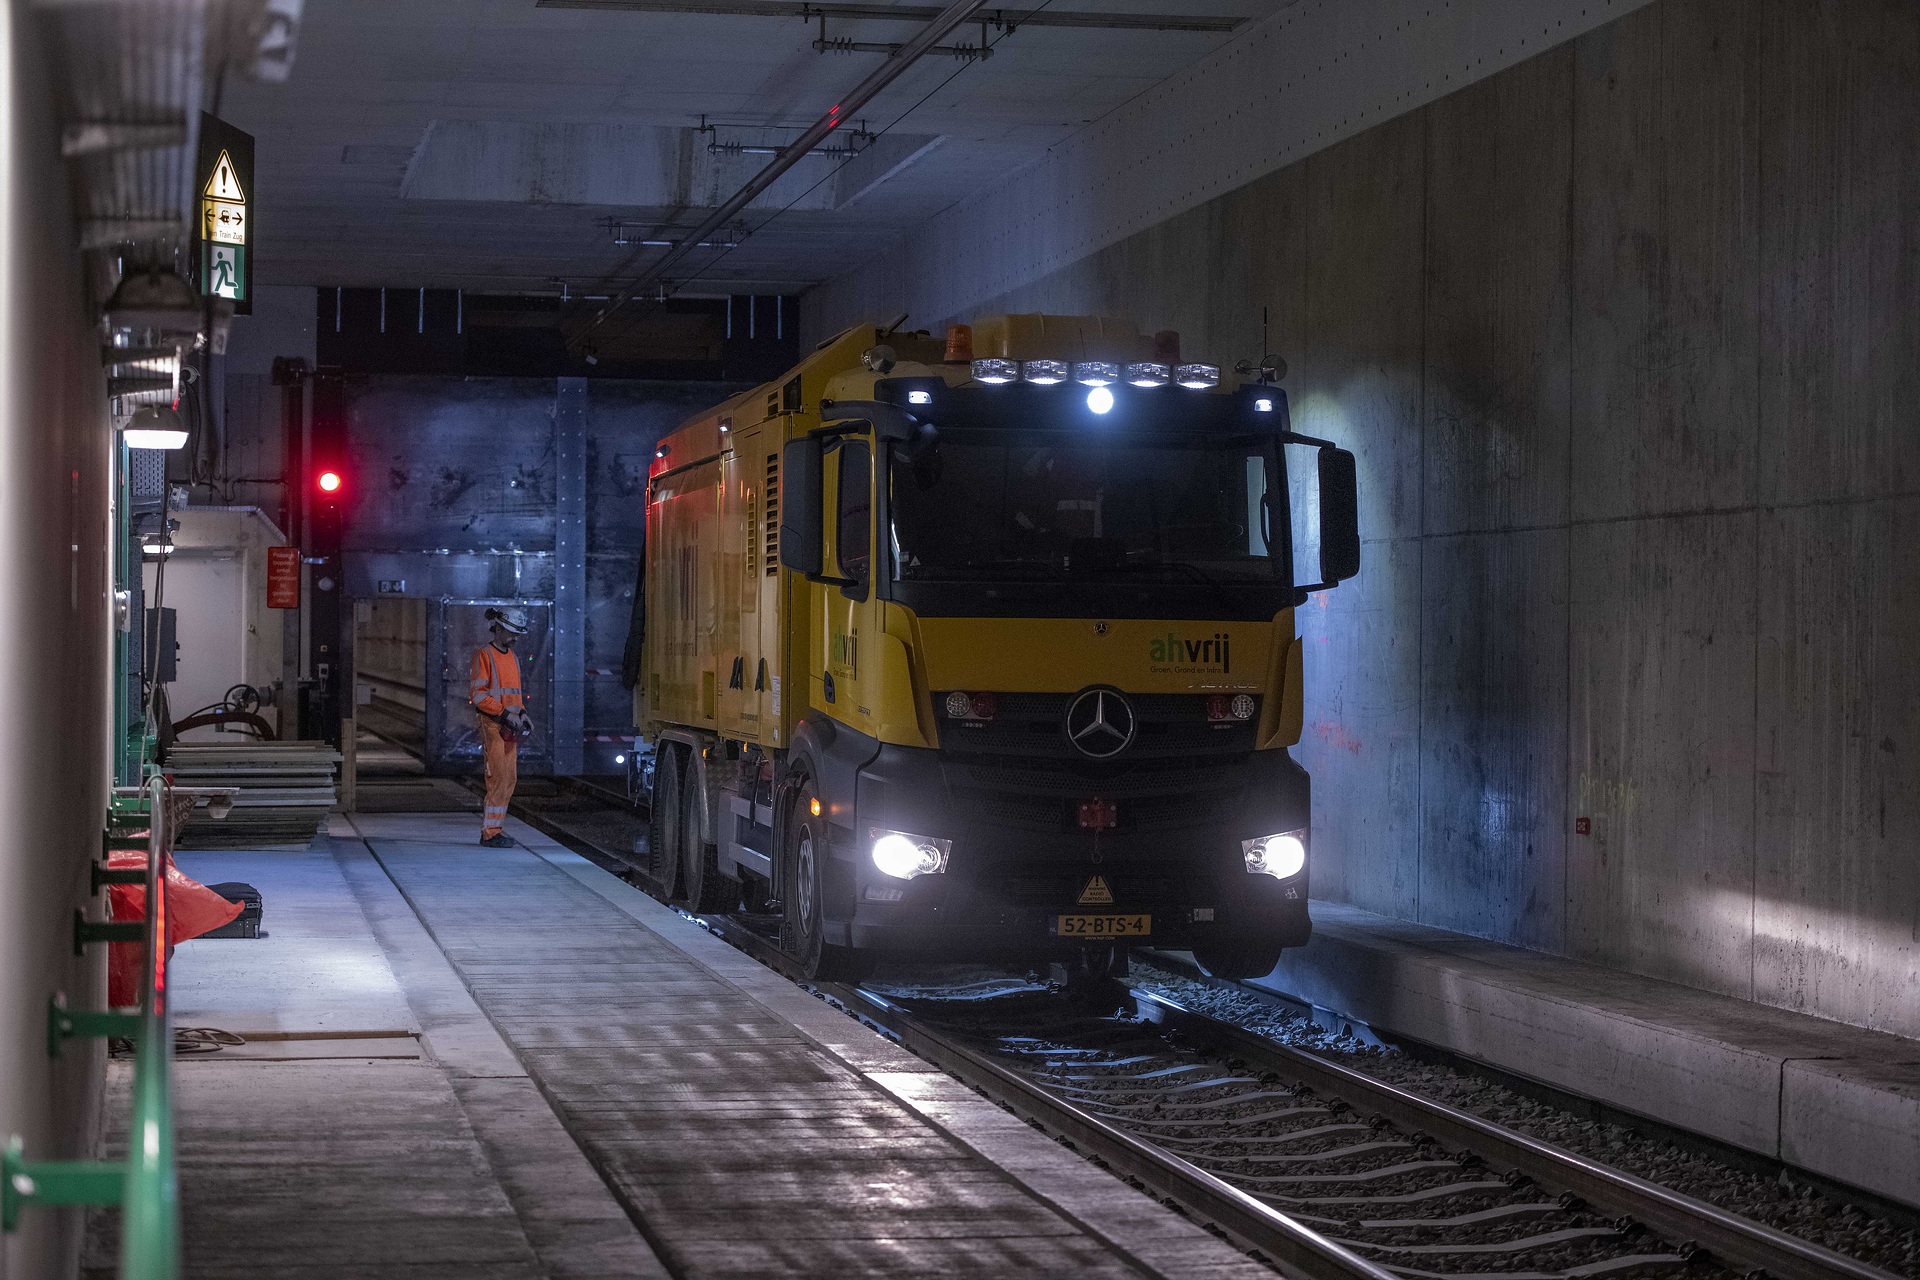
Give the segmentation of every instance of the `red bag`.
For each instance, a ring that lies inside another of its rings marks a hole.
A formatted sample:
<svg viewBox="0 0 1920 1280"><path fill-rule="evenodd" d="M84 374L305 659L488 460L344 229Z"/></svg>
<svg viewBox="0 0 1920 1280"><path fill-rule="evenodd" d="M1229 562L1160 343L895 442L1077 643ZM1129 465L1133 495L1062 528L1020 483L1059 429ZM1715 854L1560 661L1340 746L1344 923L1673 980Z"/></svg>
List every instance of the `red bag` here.
<svg viewBox="0 0 1920 1280"><path fill-rule="evenodd" d="M170 947L228 924L242 912L243 905L226 899L180 872L169 856L166 868L167 943ZM109 947L109 1007L124 1008L138 1005L144 949L143 943L112 943ZM145 885L114 885L109 886L111 918L116 921L140 921L145 919ZM145 870L148 860L145 850L118 850L108 853L110 870Z"/></svg>

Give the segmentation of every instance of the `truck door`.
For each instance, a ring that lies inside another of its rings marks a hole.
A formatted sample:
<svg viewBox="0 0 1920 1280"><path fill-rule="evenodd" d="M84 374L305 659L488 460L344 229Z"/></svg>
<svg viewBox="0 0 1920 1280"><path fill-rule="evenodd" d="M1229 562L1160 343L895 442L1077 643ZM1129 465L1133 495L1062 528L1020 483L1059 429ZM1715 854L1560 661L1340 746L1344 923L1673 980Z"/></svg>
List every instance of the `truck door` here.
<svg viewBox="0 0 1920 1280"><path fill-rule="evenodd" d="M870 434L849 434L838 438L827 455L823 478L828 573L840 583L815 586L819 624L814 669L816 707L863 733L876 734L879 689L875 683L871 650L881 632L874 579L876 556L874 522L874 440Z"/></svg>

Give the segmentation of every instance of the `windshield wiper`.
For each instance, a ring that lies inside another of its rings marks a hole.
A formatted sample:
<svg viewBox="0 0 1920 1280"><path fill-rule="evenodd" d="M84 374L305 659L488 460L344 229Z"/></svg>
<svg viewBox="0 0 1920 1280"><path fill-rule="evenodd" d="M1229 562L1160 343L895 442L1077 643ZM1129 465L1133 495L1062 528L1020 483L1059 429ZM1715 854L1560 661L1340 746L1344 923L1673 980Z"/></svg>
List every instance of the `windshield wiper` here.
<svg viewBox="0 0 1920 1280"><path fill-rule="evenodd" d="M967 573L994 574L1016 571L1031 573L1050 579L1057 579L1063 576L1062 570L1049 562L1020 559L967 561L951 564L938 564L915 566L918 571L915 576L925 575L934 577L952 573Z"/></svg>
<svg viewBox="0 0 1920 1280"><path fill-rule="evenodd" d="M1126 561L1112 566L1115 570L1128 571L1153 570L1174 570L1185 574L1195 581L1207 586L1218 587L1225 585L1194 563L1183 561L1155 561Z"/></svg>

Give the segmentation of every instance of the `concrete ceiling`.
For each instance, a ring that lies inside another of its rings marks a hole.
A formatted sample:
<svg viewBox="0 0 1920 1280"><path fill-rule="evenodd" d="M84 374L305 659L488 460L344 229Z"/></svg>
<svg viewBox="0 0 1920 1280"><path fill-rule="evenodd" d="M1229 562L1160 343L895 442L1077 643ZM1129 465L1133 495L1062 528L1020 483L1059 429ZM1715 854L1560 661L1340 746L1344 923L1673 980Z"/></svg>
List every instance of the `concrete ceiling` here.
<svg viewBox="0 0 1920 1280"><path fill-rule="evenodd" d="M636 242L669 237L668 224L689 227L766 162L766 155L709 154L708 142L775 145L815 119L885 55L814 51L820 24L793 18L547 7L530 0L315 0L307 5L291 80L281 86L229 80L221 114L256 135L257 270L260 283L444 288L589 294L660 252ZM732 251L699 251L676 273L686 294L794 292L847 271L928 219L1231 40L1230 33L1030 25L1003 38L984 62L932 56L910 69L861 114L882 139L856 161L810 156L741 219L750 228L793 206ZM1259 19L1293 0L1052 0L1060 12L1163 13ZM898 43L918 29L913 21L831 18L829 38ZM983 29L975 23L949 42L979 43ZM631 224L621 246L607 221Z"/></svg>

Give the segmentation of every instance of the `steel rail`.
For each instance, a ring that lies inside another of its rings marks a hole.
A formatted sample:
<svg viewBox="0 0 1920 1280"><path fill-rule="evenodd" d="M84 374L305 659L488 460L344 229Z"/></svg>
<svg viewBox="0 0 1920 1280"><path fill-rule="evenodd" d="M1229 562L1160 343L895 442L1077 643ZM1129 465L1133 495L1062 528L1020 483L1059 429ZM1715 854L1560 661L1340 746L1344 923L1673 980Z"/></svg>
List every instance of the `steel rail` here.
<svg viewBox="0 0 1920 1280"><path fill-rule="evenodd" d="M1348 1067L1181 1006L1149 992L1131 991L1136 1014L1180 1034L1190 1044L1239 1056L1355 1108L1476 1155L1493 1167L1523 1174L1544 1186L1574 1195L1603 1210L1624 1215L1686 1247L1690 1245L1737 1271L1761 1271L1779 1280L1899 1280L1892 1273L1494 1123L1483 1118L1389 1084Z"/></svg>
<svg viewBox="0 0 1920 1280"><path fill-rule="evenodd" d="M616 311L650 285L663 279L667 271L720 229L802 159L809 155L832 131L853 119L856 113L909 68L942 38L983 9L989 0L954 0L820 117L694 229L679 237L676 243L613 296L569 338L569 343L582 342Z"/></svg>
<svg viewBox="0 0 1920 1280"><path fill-rule="evenodd" d="M1256 1250L1291 1274L1318 1280L1404 1280L1395 1273L1372 1262L1182 1158L1132 1136L946 1036L885 996L847 984L809 981L795 962L767 939L727 917L694 916L695 921L781 974L812 988L853 1014L899 1040L906 1048L1052 1133L1067 1139L1123 1176L1134 1178L1158 1196L1215 1225L1245 1249Z"/></svg>
<svg viewBox="0 0 1920 1280"><path fill-rule="evenodd" d="M1292 1274L1323 1280L1402 1280L1396 1275L1179 1156L1137 1138L946 1037L885 997L859 988L836 984L816 984L819 990L898 1037L906 1048L1106 1163L1115 1173L1136 1179L1151 1190L1219 1228L1243 1247L1257 1251Z"/></svg>

